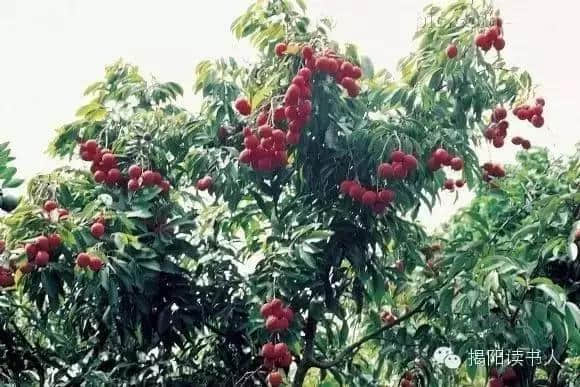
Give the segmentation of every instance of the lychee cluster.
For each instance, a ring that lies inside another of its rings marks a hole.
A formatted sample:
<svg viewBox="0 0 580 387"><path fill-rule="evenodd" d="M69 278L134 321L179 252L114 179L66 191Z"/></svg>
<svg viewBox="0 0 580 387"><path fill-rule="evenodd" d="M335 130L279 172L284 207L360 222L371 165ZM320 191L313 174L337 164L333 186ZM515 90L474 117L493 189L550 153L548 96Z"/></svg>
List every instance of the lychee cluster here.
<svg viewBox="0 0 580 387"><path fill-rule="evenodd" d="M104 264L102 260L98 257L85 252L80 252L77 256L76 262L79 268L83 269L88 267L91 271L96 272L100 271Z"/></svg>
<svg viewBox="0 0 580 387"><path fill-rule="evenodd" d="M123 176L118 164L117 156L112 153L109 149L103 149L94 139L90 139L80 144L80 153L81 159L88 161L92 161L91 170L95 182L102 183L113 186L126 184L127 189L132 192L138 191L141 187L158 186L166 194L170 188L170 184L158 171L147 170L143 171L139 165L131 165L127 170L127 176Z"/></svg>
<svg viewBox="0 0 580 387"><path fill-rule="evenodd" d="M487 28L484 32L477 34L475 38L475 42L476 46L480 48L486 52L490 50L492 46L498 51L501 51L505 46L505 41L503 37L503 30L502 28L503 22L501 18L496 18L493 23L493 25Z"/></svg>
<svg viewBox="0 0 580 387"><path fill-rule="evenodd" d="M544 125L543 111L544 113L545 100L541 97L537 97L534 105L525 104L516 106L513 110L513 114L517 116L521 120L528 120L534 127L539 128Z"/></svg>
<svg viewBox="0 0 580 387"><path fill-rule="evenodd" d="M427 165L430 171L434 172L440 169L444 166L448 166L455 171L459 171L463 169L464 163L463 159L460 157L451 155L448 151L443 148L438 148L434 151L433 151L427 162Z"/></svg>
<svg viewBox="0 0 580 387"><path fill-rule="evenodd" d="M287 147L299 143L302 130L309 122L313 107L311 102L313 77L315 73L324 73L329 74L341 85L346 89L350 97L355 97L360 93L360 88L356 81L362 76L362 69L339 57L331 51L327 51L322 55L316 56L312 47L304 46L301 51L305 66L299 69L287 88L283 100L283 105L271 109L269 104L258 112L256 119L257 131L250 127L243 128L244 148L239 156L240 162L251 166L254 170L262 172L270 172L286 166L288 162ZM234 106L239 113L246 116L251 114L251 103L245 98L240 98L234 102ZM276 55L281 56L286 52L287 47L285 43L279 43L275 48Z"/></svg>
<svg viewBox="0 0 580 387"><path fill-rule="evenodd" d="M378 165L377 172L379 178L392 180L393 179L404 179L417 168L418 164L417 159L411 154L407 154L401 150L394 150L390 156L390 163L382 163Z"/></svg>
<svg viewBox="0 0 580 387"><path fill-rule="evenodd" d="M274 341L270 341L262 346L261 354L263 357L263 367L267 370L271 371L267 377L268 381L272 387L276 387L281 385L283 380L282 374L277 370L280 368L288 368L292 362L292 356L286 344L282 342L275 343ZM288 329L294 317L294 313L292 309L284 304L280 299L274 298L262 306L260 312L265 321L266 329L271 333L279 332Z"/></svg>
<svg viewBox="0 0 580 387"><path fill-rule="evenodd" d="M488 162L482 166L483 172L483 180L487 182L490 182L494 177L499 178L503 177L505 176L505 172L504 168L500 164L496 164Z"/></svg>
<svg viewBox="0 0 580 387"><path fill-rule="evenodd" d="M24 249L29 261L20 268L21 272L26 273L33 271L37 267L43 267L47 266L51 258L52 257L56 256L56 253L62 242L59 234L54 233L47 235L42 235L37 237L34 242L25 244Z"/></svg>
<svg viewBox="0 0 580 387"><path fill-rule="evenodd" d="M353 200L362 204L372 210L376 214L380 214L384 213L388 205L394 201L396 196L395 191L388 189L366 188L360 184L360 182L353 180L346 180L340 183L340 191L344 196L348 196Z"/></svg>

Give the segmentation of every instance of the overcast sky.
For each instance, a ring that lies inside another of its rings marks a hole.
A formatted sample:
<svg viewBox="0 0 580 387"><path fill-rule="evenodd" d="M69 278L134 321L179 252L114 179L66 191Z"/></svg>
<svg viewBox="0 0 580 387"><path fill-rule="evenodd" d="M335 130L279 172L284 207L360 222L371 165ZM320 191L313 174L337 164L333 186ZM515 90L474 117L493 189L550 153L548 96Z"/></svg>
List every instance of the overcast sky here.
<svg viewBox="0 0 580 387"><path fill-rule="evenodd" d="M2 52L0 63L0 141L11 141L20 177L27 178L39 172L45 172L60 164L44 155L45 150L55 128L74 119L74 112L83 102L82 93L87 85L102 78L105 66L120 58L139 66L144 75L179 82L187 92L181 103L195 110L197 99L192 92L194 66L202 59L229 56L251 59L253 50L244 42L235 41L228 30L232 20L250 4L249 0L218 0L206 1L176 0L49 0L1 0L0 5L0 41ZM546 126L539 130L512 120L513 134L520 134L531 140L534 145L545 146L557 153L572 153L574 143L580 141L580 96L577 20L580 3L576 1L502 0L496 2L504 17L507 45L504 54L509 64L527 68L547 102L545 112ZM371 57L377 67L395 71L396 61L412 49L411 38L415 30L423 7L432 1L422 0L306 0L313 17L329 16L337 23L333 37L340 41L349 41L357 44L363 53ZM471 196L464 189L457 204L451 205L455 195L443 194L443 203L431 216L423 215L424 222L430 227L447 218L457 206L465 204ZM486 158L506 162L512 160L514 147L510 144L500 150L484 148L479 151Z"/></svg>

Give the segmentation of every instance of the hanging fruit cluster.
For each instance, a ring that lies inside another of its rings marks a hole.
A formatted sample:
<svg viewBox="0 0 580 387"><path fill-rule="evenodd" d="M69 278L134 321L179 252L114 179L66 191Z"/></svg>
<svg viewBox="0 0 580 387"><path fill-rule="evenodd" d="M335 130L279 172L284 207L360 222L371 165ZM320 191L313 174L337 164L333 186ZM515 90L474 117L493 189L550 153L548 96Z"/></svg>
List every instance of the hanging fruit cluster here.
<svg viewBox="0 0 580 387"><path fill-rule="evenodd" d="M513 114L517 116L521 120L528 120L534 127L539 128L544 125L543 110L544 112L545 100L541 97L537 97L534 105L525 104L517 106L513 109Z"/></svg>
<svg viewBox="0 0 580 387"><path fill-rule="evenodd" d="M507 130L509 127L509 123L506 119L507 115L507 110L503 107L499 106L492 112L491 119L492 123L490 125L484 132L484 136L487 140L492 142L494 147L499 148L503 147L505 139L507 136Z"/></svg>
<svg viewBox="0 0 580 387"><path fill-rule="evenodd" d="M505 171L503 167L499 164L491 163L492 162L488 162L483 165L482 170L483 168L483 180L487 182L490 182L494 177L496 178L500 178L505 176Z"/></svg>
<svg viewBox="0 0 580 387"><path fill-rule="evenodd" d="M368 188L363 187L358 181L350 180L346 180L340 183L340 192L344 195L349 197L353 200L362 204L369 208L376 214L380 214L384 213L388 205L394 201L396 196L396 192L390 189Z"/></svg>
<svg viewBox="0 0 580 387"><path fill-rule="evenodd" d="M122 175L118 165L117 156L107 149L103 149L94 139L90 139L80 144L80 153L81 159L88 161L92 161L91 170L95 182L100 183L104 183L111 186L126 184L127 189L132 192L138 191L141 187L158 186L164 194L170 191L170 184L159 172L150 170L143 171L139 165L132 165L128 168L126 177Z"/></svg>
<svg viewBox="0 0 580 387"><path fill-rule="evenodd" d="M400 387L415 387L414 378L415 378L412 372L408 371L407 371L402 379L400 383Z"/></svg>
<svg viewBox="0 0 580 387"><path fill-rule="evenodd" d="M10 287L14 285L15 283L13 272L9 268L1 267L0 265L0 287Z"/></svg>
<svg viewBox="0 0 580 387"><path fill-rule="evenodd" d="M292 79L283 98L283 105L271 109L270 103L260 110L256 118L257 132L250 127L244 128L244 148L239 157L240 162L251 166L254 170L264 172L271 172L287 165L287 146L299 144L302 130L309 122L312 111L312 90L313 78L316 73L330 74L338 84L344 87L350 97L356 97L360 92L360 87L356 80L362 76L362 70L358 67L338 56L334 52L327 50L321 56L316 56L312 47L304 46L301 51L302 56L305 66L299 69L297 73ZM234 107L242 115L249 115L251 111L251 105L247 99L241 98L235 101ZM283 56L287 48L286 43L279 43L274 50L278 56Z"/></svg>
<svg viewBox="0 0 580 387"><path fill-rule="evenodd" d="M59 234L54 233L46 236L44 235L38 236L35 240L35 242L27 243L24 248L26 254L28 258L28 262L19 269L24 273L32 272L37 267L43 267L47 266L51 258L55 258L57 256L56 252L61 245L62 242Z"/></svg>
<svg viewBox="0 0 580 387"><path fill-rule="evenodd" d="M44 202L43 208L44 212L45 210L46 216L50 218L51 214L55 211L58 216L58 219L64 219L68 217L68 210L63 208L59 208L59 207L57 202L53 200L48 200Z"/></svg>
<svg viewBox="0 0 580 387"><path fill-rule="evenodd" d="M268 376L268 381L272 387L276 387L282 384L282 375L279 371L279 368L288 368L292 362L292 356L286 344L279 341L279 335L275 335L271 341L262 346L261 354L263 358L263 367L267 370L271 371ZM294 315L293 310L287 306L279 299L274 298L262 306L260 312L265 321L266 329L272 334L286 330L292 322Z"/></svg>
<svg viewBox="0 0 580 387"><path fill-rule="evenodd" d="M514 136L511 141L513 145L521 145L522 148L526 150L530 149L531 145L530 141L520 136Z"/></svg>
<svg viewBox="0 0 580 387"><path fill-rule="evenodd" d="M86 252L82 252L77 255L76 262L79 268L83 269L89 267L93 272L97 272L101 270L101 269L104 264L102 260L98 257L90 254Z"/></svg>
<svg viewBox="0 0 580 387"><path fill-rule="evenodd" d="M443 148L437 148L431 155L427 161L427 166L429 170L433 172L438 170L444 167L444 166L448 166L455 171L459 171L463 169L464 163L462 158L458 156L451 155L448 151Z"/></svg>
<svg viewBox="0 0 580 387"><path fill-rule="evenodd" d="M490 50L492 46L498 51L501 51L505 46L505 41L503 37L503 31L502 27L503 23L502 19L498 17L494 20L493 25L489 27L483 32L478 34L475 38L475 42L476 46L480 48L486 52Z"/></svg>

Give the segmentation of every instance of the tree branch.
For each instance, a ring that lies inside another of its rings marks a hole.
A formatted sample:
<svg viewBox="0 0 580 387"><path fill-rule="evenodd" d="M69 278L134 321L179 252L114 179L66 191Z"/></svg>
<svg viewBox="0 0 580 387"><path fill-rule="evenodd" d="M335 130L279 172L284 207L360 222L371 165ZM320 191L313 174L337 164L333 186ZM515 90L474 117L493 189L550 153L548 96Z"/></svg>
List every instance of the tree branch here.
<svg viewBox="0 0 580 387"><path fill-rule="evenodd" d="M334 360L328 361L320 361L312 358L308 360L312 366L322 369L327 369L337 365L343 361L348 356L352 353L356 352L362 345L368 341L376 338L384 332L410 318L414 315L422 311L422 309L427 300L428 299L423 299L416 307L393 322L387 324L363 337L354 343L348 346L341 351Z"/></svg>
<svg viewBox="0 0 580 387"><path fill-rule="evenodd" d="M292 386L295 387L301 387L308 371L313 365L311 361L314 350L314 346L317 323L312 316L309 316L306 321L305 332L305 343L302 360L300 362L297 369Z"/></svg>

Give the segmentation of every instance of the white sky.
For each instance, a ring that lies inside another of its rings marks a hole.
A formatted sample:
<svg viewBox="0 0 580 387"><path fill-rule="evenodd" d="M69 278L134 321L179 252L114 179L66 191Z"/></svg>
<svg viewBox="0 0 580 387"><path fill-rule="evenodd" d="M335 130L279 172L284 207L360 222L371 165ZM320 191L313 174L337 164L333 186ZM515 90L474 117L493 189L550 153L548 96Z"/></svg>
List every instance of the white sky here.
<svg viewBox="0 0 580 387"><path fill-rule="evenodd" d="M182 103L193 110L198 100L192 92L194 66L202 59L229 56L251 59L252 51L246 42L236 42L229 32L231 21L251 3L247 0L222 0L202 1L180 0L107 0L93 1L71 0L2 0L0 4L0 45L3 53L0 62L0 142L10 140L20 176L27 178L39 172L45 172L61 164L48 158L44 152L55 128L74 119L74 112L83 103L82 93L87 85L102 78L105 66L120 58L139 66L143 74L154 76L163 81L176 81L184 87L186 94ZM571 153L576 142L580 141L580 108L577 43L577 18L580 2L558 0L548 3L538 0L498 0L497 4L504 16L507 45L504 54L509 64L527 69L547 102L545 112L546 126L539 130L511 119L511 134L519 134L531 140L534 145L546 146L556 153ZM337 23L333 37L340 41L349 41L358 45L363 53L371 57L376 67L394 71L397 60L411 50L411 38L416 28L422 8L432 1L422 0L307 0L312 17L329 16ZM424 215L425 225L432 226L448 218L456 206L467 203L471 195L464 189L457 204L451 205L455 195L443 194L443 204L430 215ZM483 148L480 153L502 162L512 160L515 147L509 144L501 150Z"/></svg>

